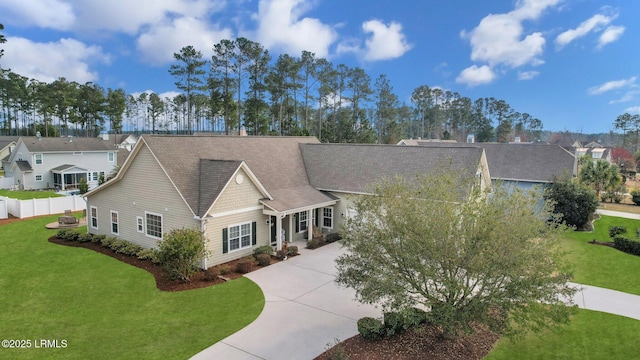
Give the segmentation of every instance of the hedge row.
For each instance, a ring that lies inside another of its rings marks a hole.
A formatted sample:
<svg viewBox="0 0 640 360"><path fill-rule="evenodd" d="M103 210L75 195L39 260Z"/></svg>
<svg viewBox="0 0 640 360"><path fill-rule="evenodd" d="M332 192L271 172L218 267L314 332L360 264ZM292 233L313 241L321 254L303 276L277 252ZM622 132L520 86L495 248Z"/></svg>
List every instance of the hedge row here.
<svg viewBox="0 0 640 360"><path fill-rule="evenodd" d="M57 237L66 241L99 243L104 247L111 249L117 253L121 253L127 255L134 256L141 260L151 260L155 265L159 263L156 250L152 249L146 249L138 245L125 240L120 239L113 237L108 237L104 235L95 235L87 233L83 233L81 234L72 229L62 229L57 232Z"/></svg>
<svg viewBox="0 0 640 360"><path fill-rule="evenodd" d="M616 236L614 239L614 244L615 248L626 253L638 256L640 256L640 242L638 241L627 238L620 236Z"/></svg>

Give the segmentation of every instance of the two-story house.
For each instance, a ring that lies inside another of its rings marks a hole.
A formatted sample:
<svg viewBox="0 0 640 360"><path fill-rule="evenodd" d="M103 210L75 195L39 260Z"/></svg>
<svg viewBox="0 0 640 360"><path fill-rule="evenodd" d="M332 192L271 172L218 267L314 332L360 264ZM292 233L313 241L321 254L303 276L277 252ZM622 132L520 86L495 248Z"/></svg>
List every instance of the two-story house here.
<svg viewBox="0 0 640 360"><path fill-rule="evenodd" d="M97 186L101 176L107 176L117 165L118 148L111 143L100 138L81 138L71 137L61 138L39 137L20 137L17 142L13 151L8 160L8 167L5 171L5 176L13 178L14 186L19 189L29 190L44 189L69 190L77 188L82 178L86 180L90 189Z"/></svg>

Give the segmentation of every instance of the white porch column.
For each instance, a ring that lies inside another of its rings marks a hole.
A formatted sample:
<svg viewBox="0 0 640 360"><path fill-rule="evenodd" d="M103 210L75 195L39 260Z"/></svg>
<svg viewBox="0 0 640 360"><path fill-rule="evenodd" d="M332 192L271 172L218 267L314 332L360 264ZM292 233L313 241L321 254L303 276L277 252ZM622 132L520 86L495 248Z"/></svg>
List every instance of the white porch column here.
<svg viewBox="0 0 640 360"><path fill-rule="evenodd" d="M289 217L289 230L288 235L289 233L289 238L292 242L294 234L293 221L294 216L291 216L294 214L290 214Z"/></svg>
<svg viewBox="0 0 640 360"><path fill-rule="evenodd" d="M312 240L313 236L313 226L312 215L311 211L313 210L307 210L307 240Z"/></svg>
<svg viewBox="0 0 640 360"><path fill-rule="evenodd" d="M279 215L275 217L276 219L276 250L281 250L282 248L282 241L283 243L282 234L282 224L283 216Z"/></svg>

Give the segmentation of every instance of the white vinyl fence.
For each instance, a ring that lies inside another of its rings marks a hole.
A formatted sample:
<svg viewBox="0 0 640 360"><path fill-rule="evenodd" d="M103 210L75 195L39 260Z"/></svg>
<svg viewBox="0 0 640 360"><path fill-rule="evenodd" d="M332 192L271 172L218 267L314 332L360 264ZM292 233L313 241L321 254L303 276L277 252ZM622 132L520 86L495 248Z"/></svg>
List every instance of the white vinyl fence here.
<svg viewBox="0 0 640 360"><path fill-rule="evenodd" d="M78 211L86 209L86 201L79 195L50 198L39 199L21 200L0 196L0 219L4 213L2 212L3 202L6 210L4 219L7 217L6 213L10 214L18 218L24 218L36 216L63 213L67 210Z"/></svg>
<svg viewBox="0 0 640 360"><path fill-rule="evenodd" d="M6 201L5 201L2 199L0 199L0 219L4 219L8 218L8 214Z"/></svg>
<svg viewBox="0 0 640 360"><path fill-rule="evenodd" d="M0 177L0 189L13 189L14 187L14 178L12 177Z"/></svg>

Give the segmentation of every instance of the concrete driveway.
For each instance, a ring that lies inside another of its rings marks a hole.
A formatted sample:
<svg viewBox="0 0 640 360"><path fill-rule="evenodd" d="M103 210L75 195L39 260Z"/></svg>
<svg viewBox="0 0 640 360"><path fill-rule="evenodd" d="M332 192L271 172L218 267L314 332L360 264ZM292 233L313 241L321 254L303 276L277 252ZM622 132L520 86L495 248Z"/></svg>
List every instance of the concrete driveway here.
<svg viewBox="0 0 640 360"><path fill-rule="evenodd" d="M337 286L334 281L336 273L335 259L344 252L339 243L333 243L314 250L305 249L305 244L301 242L298 246L300 255L245 275L260 286L266 299L265 307L257 319L246 327L195 355L192 359L223 359L227 360L246 359L313 359L337 342L357 334L357 320L365 316L380 317L381 311L371 306L361 304L355 301L355 291Z"/></svg>

